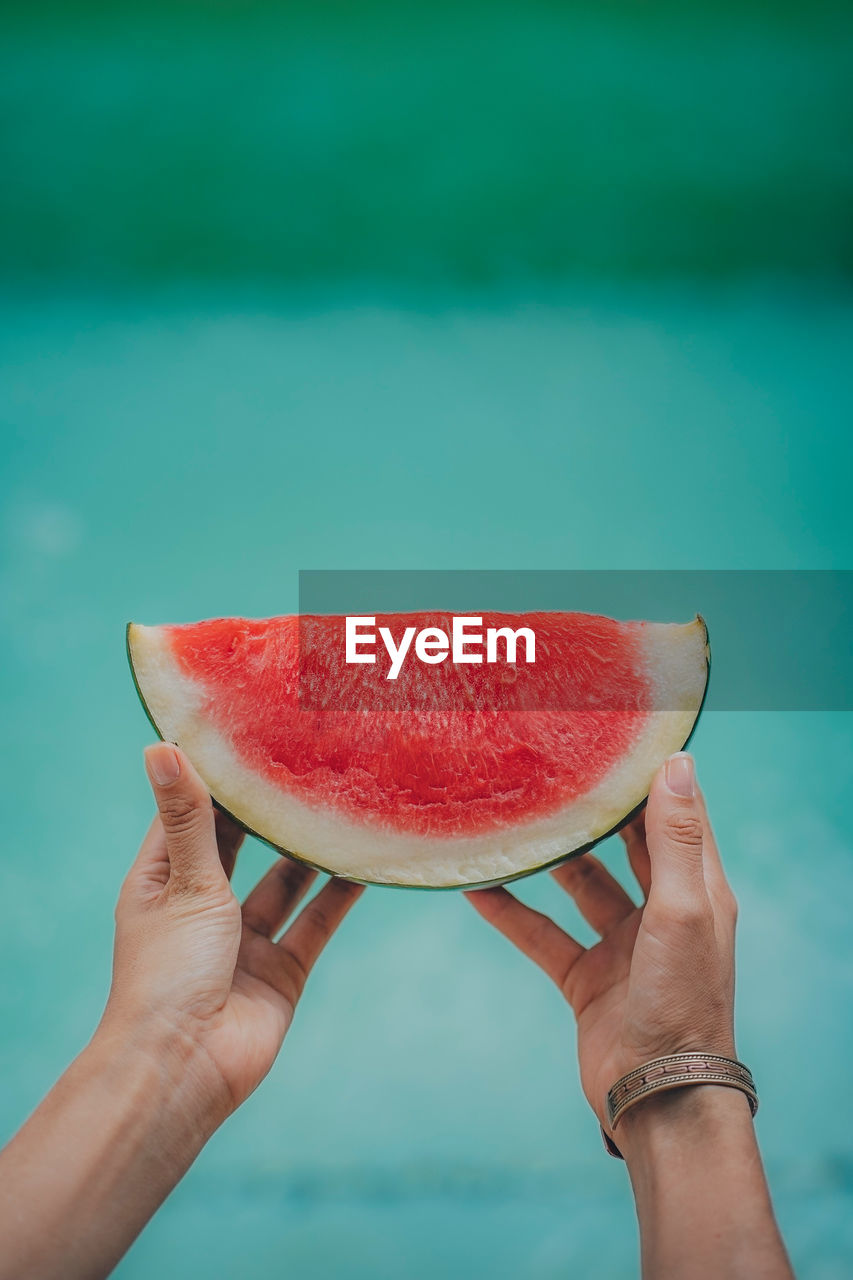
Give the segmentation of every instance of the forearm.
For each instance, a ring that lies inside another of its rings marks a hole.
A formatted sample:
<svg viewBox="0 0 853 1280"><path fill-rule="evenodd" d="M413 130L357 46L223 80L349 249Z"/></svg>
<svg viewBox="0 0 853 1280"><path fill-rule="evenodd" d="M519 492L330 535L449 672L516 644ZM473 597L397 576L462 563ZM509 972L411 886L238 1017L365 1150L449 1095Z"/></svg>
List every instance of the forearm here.
<svg viewBox="0 0 853 1280"><path fill-rule="evenodd" d="M90 1280L107 1275L191 1163L221 1118L212 1107L195 1063L171 1037L138 1044L108 1029L100 1030L0 1156L0 1280L27 1276L28 1280Z"/></svg>
<svg viewBox="0 0 853 1280"><path fill-rule="evenodd" d="M772 1208L746 1098L734 1089L710 1086L680 1089L646 1100L624 1116L616 1135L630 1172L640 1226L644 1277L648 1280L709 1280L724 1276L730 1280L789 1280L792 1274Z"/></svg>

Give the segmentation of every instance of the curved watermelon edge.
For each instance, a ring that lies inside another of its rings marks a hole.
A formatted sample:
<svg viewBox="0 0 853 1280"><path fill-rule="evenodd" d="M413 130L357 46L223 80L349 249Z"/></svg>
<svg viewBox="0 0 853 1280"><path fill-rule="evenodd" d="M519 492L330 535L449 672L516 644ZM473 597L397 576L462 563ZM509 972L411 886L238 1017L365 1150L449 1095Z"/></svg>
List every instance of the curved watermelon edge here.
<svg viewBox="0 0 853 1280"><path fill-rule="evenodd" d="M473 891L496 887L515 882L541 872L551 870L587 853L617 833L643 811L648 799L648 794L615 825L600 836L584 845L549 861L505 877L477 883L446 885L407 885L364 880L354 876L342 876L261 836L211 796L213 805L247 835L259 840L281 856L285 856L322 874L371 887L397 889L420 892ZM685 750L693 738L706 703L710 680L711 656L708 627L704 617L697 613L696 617L703 625L705 636L706 676L702 697L690 733L680 749ZM165 740L148 706L137 679L130 643L130 628L135 624L128 622L125 629L126 653L135 690L148 720L160 740Z"/></svg>

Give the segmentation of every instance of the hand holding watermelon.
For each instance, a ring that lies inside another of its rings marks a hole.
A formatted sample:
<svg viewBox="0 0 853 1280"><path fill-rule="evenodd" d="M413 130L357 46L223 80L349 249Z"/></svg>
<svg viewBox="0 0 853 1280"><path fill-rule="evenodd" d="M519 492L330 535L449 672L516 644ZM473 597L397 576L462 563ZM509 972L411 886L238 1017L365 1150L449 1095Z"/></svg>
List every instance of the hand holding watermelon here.
<svg viewBox="0 0 853 1280"><path fill-rule="evenodd" d="M626 1073L660 1056L691 1051L734 1057L733 1027L735 899L726 880L690 757L680 753L669 759L654 779L645 813L623 829L629 860L645 900L640 908L598 860L587 853L552 872L602 939L587 950L546 916L527 907L502 887L468 893L477 910L555 980L576 1014L582 1086L604 1129L606 1092ZM747 1280L794 1280L775 1220L746 1097L732 1088L703 1086L656 1093L626 1113L618 1128L619 1147L628 1164L640 1226L643 1276L703 1280L713 1275Z"/></svg>
<svg viewBox="0 0 853 1280"><path fill-rule="evenodd" d="M312 966L362 888L340 879L330 881L293 921L279 941L273 940L308 890L317 873L304 865L279 857L241 907L233 893L229 880L243 835L227 817L214 811L208 792L188 759L175 747L161 742L146 751L146 764L159 811L122 888L118 906L113 984L104 1020L106 1028L181 1055L185 1074L193 1077L203 1102L204 1124L212 1130L257 1087L275 1060Z"/></svg>
<svg viewBox="0 0 853 1280"><path fill-rule="evenodd" d="M735 899L726 880L701 793L695 786L692 758L679 752L659 771L653 783L645 813L622 829L629 860L645 901L640 908L598 859L588 853L551 872L602 939L587 950L549 918L531 909L501 887L467 894L478 911L555 980L576 1014L582 1086L590 1104L603 1125L606 1091L624 1074L657 1057L689 1050L734 1056L733 1028ZM748 1116L745 1099L735 1099Z"/></svg>

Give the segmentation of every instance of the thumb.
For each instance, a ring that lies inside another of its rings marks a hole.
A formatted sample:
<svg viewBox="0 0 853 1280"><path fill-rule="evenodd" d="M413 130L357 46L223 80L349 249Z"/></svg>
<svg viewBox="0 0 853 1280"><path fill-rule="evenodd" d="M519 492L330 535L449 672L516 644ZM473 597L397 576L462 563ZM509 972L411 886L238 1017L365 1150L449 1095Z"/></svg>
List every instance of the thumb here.
<svg viewBox="0 0 853 1280"><path fill-rule="evenodd" d="M669 758L654 779L648 801L645 819L646 839L651 863L651 885L648 902L673 913L693 913L704 908L708 903L703 866L704 820L702 807L696 793L694 764L691 756L682 751Z"/></svg>
<svg viewBox="0 0 853 1280"><path fill-rule="evenodd" d="M188 759L177 747L162 741L145 750L145 765L156 802L164 834L170 869L170 879L179 887L195 890L215 886L224 876L218 853L212 804L208 791Z"/></svg>

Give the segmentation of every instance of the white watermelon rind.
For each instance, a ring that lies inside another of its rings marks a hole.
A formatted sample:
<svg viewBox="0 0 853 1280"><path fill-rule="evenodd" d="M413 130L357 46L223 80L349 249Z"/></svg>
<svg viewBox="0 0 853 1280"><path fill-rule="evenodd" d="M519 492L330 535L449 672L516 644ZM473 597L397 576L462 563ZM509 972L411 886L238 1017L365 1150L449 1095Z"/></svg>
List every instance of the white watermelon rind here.
<svg viewBox="0 0 853 1280"><path fill-rule="evenodd" d="M700 615L690 624L647 624L657 632L692 632L696 652L701 645L701 691L697 684L690 705L676 711L654 712L652 716L676 718L665 735L660 720L655 736L661 740L649 754L644 780L630 791L628 801L608 805L605 829L589 830L584 840L566 836L558 852L552 852L555 843L560 841L559 824L580 801L550 816L474 837L418 837L352 821L337 814L328 814L283 794L272 784L258 778L233 756L224 764L227 777L243 775L243 786L266 791L277 809L287 802L311 826L326 826L332 834L328 844L333 847L344 832L343 866L338 858L325 861L280 842L235 810L246 809L240 796L230 798L228 783L217 782L216 774L221 772L210 759L201 759L201 744L190 741L175 723L169 724L169 710L145 685L146 678L139 668L151 665L152 647L162 642L162 628L128 623L126 634L128 661L139 699L158 737L183 747L210 790L214 804L243 830L278 852L323 873L368 885L418 889L480 889L505 884L557 866L588 851L620 829L643 809L653 775L665 758L689 745L706 699L710 673L710 649L705 621ZM352 840L376 847L377 842L397 851L408 848L411 868L395 866L361 868L351 850ZM494 846L503 843L515 850L527 844L542 844L548 826L547 855L507 867L507 856L493 853ZM459 856L468 847L468 856L460 861L486 864L491 860L493 873L477 879L461 868ZM213 755L230 752L228 745L209 725L205 725L206 750L220 738ZM612 784L613 771L642 757L637 748L622 758L602 782ZM436 872L442 862L452 864L458 864L451 874ZM589 802L597 788L580 800ZM160 701L160 711L150 703ZM188 676L179 678L191 686Z"/></svg>

